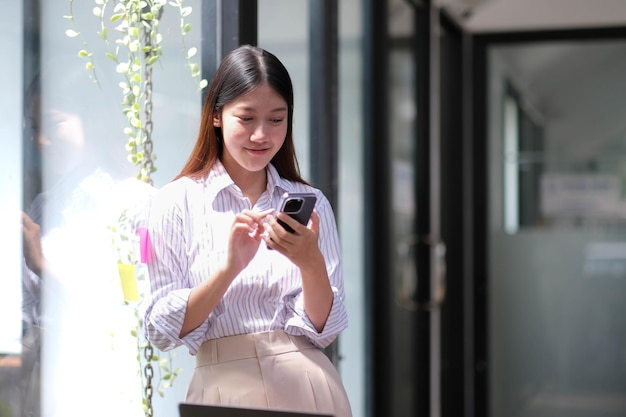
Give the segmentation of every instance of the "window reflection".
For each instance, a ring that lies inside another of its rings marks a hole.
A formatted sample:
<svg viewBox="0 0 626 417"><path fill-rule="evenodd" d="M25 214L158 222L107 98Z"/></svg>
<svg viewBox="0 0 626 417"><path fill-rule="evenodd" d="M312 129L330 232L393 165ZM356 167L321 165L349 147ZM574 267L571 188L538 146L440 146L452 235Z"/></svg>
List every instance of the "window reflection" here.
<svg viewBox="0 0 626 417"><path fill-rule="evenodd" d="M23 278L24 344L23 367L26 391L22 408L25 415L39 415L39 398L43 415L72 415L90 408L94 390L114 400L99 408L95 415L132 415L142 411L135 363L136 343L130 335L132 312L123 304L117 271L117 259L111 241L110 228L122 214L132 210L131 218L137 226L144 222L150 187L132 178L133 174L124 154L123 115L109 110L117 108L117 103L106 92L111 87L101 74L99 86L90 80L81 63L76 57L58 57L42 64L42 70L33 81L26 96L27 118L31 133L26 139L33 142L39 157L34 173L43 179L40 190L24 212L24 271ZM94 364L92 375L81 364ZM55 383L43 383L42 376ZM85 378L93 381L84 385Z"/></svg>
<svg viewBox="0 0 626 417"><path fill-rule="evenodd" d="M24 120L14 136L18 145L10 155L12 161L22 162L13 178L19 189L15 194L14 241L21 240L20 208L28 227L24 236L24 253L15 253L16 271L5 275L24 293L23 304L17 296L17 326L20 327L19 307L23 310L23 345L9 364L0 351L0 415L21 416L64 416L81 414L139 416L144 415L138 363L138 340L130 333L136 327L135 306L124 302L117 266L119 257L112 240L112 228L124 215L133 231L145 222L152 187L135 179L137 168L128 161L125 145L127 139L123 129L127 119L122 112L118 74L105 56L105 46L99 38L90 2L74 2L74 14L81 24L98 66L98 84L93 83L77 53L81 46L80 42L66 37L67 22L62 17L68 13L68 2L40 2L33 0L25 4L25 25L17 18L14 33L27 32L24 44L0 37L3 46L16 45L15 62L24 61L25 68L6 78L20 90L16 96L23 97L24 105L18 105L16 120ZM201 104L200 95L187 67L179 33L179 19L171 11L162 18L162 31L169 36L163 47L164 56L153 77L154 147L159 156L154 182L157 187L167 183L181 167L195 140ZM154 391L155 413L171 415L184 395L185 383L167 389L163 399ZM194 0L185 3L195 10L189 21L193 29L186 38L187 46L200 46L201 3ZM193 361L180 358L173 351L171 367L182 368L180 379L191 373ZM1 294L10 286L3 284Z"/></svg>

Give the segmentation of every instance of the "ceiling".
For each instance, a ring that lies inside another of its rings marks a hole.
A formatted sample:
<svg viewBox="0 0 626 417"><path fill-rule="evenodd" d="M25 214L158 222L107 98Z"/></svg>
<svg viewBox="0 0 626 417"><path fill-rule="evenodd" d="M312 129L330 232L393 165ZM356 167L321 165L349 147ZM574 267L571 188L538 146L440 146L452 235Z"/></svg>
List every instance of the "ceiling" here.
<svg viewBox="0 0 626 417"><path fill-rule="evenodd" d="M626 0L436 0L438 5L448 10L468 31L476 33L492 32L582 28L620 26L626 26Z"/></svg>
<svg viewBox="0 0 626 417"><path fill-rule="evenodd" d="M626 129L623 116L626 87L624 76L626 69L626 43L623 39L607 40L581 39L493 45L490 49L505 67L508 79L513 81L525 105L544 127L549 135L551 146L583 160L598 160L624 154ZM469 33L490 33L614 27L626 27L626 0L437 0L440 6L446 8Z"/></svg>

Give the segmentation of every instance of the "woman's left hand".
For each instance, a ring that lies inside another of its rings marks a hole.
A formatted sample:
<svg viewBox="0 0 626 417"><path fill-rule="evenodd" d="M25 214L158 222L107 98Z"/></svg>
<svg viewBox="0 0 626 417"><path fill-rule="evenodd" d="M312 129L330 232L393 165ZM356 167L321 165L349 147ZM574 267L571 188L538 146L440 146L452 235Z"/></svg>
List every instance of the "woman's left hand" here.
<svg viewBox="0 0 626 417"><path fill-rule="evenodd" d="M302 274L302 287L304 299L304 309L309 319L317 331L321 332L324 327L332 306L333 295L326 269L324 257L318 245L319 228L320 220L316 211L314 210L308 225L304 226L286 214L278 213L277 218L284 222L293 229L295 233L290 233L279 224L276 218L271 218L265 225L266 233L262 236L268 246L283 254L299 268Z"/></svg>
<svg viewBox="0 0 626 417"><path fill-rule="evenodd" d="M284 255L300 268L304 268L317 257L312 255L319 252L318 242L319 230L319 217L315 209L307 226L301 224L296 220L284 213L277 213L275 218L268 217L269 221L264 226L266 232L263 237L268 246ZM293 229L294 233L289 232L278 223L277 219L281 220Z"/></svg>

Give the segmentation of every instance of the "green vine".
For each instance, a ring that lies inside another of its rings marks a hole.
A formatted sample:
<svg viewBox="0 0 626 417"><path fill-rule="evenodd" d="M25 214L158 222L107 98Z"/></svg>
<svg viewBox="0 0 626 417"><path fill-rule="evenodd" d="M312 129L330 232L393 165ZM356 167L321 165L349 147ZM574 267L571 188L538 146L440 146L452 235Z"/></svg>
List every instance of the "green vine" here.
<svg viewBox="0 0 626 417"><path fill-rule="evenodd" d="M127 119L127 126L123 129L127 139L126 147L129 161L141 168L137 176L141 181L151 182L151 174L157 170L151 162L156 159L156 155L152 150L150 135L146 119L151 117L152 102L147 89L151 88L151 79L147 76L163 54L162 47L162 35L159 30L160 19L167 4L176 10L179 16L182 47L185 52L185 59L192 78L198 80L201 72L198 64L193 62L198 49L194 47L188 48L185 42L185 38L191 30L191 24L185 20L192 14L192 8L184 5L184 0L94 0L93 14L98 20L97 35L104 41L106 48L105 56L115 64L115 70L124 79L119 83L122 93L121 108ZM66 36L80 39L83 47L77 54L86 61L85 66L94 82L98 83L97 68L93 54L74 17L74 0L69 0L69 15L63 17L70 22L71 28L66 30ZM197 81L198 90L204 89L208 83L204 78ZM112 32L109 25L114 25Z"/></svg>
<svg viewBox="0 0 626 417"><path fill-rule="evenodd" d="M161 18L166 7L170 6L179 15L179 27L186 64L193 79L197 82L198 92L208 85L206 79L200 79L200 66L192 61L198 52L196 47L187 48L185 39L191 30L191 25L186 19L192 14L192 8L184 5L184 0L93 0L94 5L92 12L97 20L96 34L105 43L105 57L113 63L115 71L122 78L119 84L122 94L121 109L128 122L123 131L127 138L126 147L129 161L139 168L137 179L152 184L151 175L157 170L152 162L156 159L151 140L152 124L152 69L163 54L162 46L163 37L159 30ZM137 358L143 394L142 400L145 416L153 416L152 403L152 390L156 389L162 397L166 388L172 385L181 369L172 369L172 357L170 353L156 353L143 335L143 321L137 300L125 304L133 308L135 316L135 325L130 329L137 346ZM138 265L136 246L138 237L132 221L124 210L115 225L109 227L113 237L113 249L116 253L120 264ZM74 16L74 0L69 0L69 14L63 17L70 22L70 28L65 31L67 37L79 39L82 47L77 55L84 60L91 79L99 85L98 72L103 69L97 67L94 55ZM142 273L135 273L138 284L145 279ZM144 285L139 285L139 299L142 299ZM158 369L158 375L153 375L154 369Z"/></svg>

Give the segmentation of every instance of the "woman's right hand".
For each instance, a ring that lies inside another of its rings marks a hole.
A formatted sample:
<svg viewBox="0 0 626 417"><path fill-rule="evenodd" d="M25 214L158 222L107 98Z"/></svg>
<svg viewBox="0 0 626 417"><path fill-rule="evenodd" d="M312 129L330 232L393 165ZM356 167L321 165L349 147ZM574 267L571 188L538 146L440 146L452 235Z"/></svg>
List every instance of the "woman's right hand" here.
<svg viewBox="0 0 626 417"><path fill-rule="evenodd" d="M42 269L43 271L44 259L41 243L41 235L40 226L31 219L26 213L22 212L23 249L26 266L37 275L41 277Z"/></svg>
<svg viewBox="0 0 626 417"><path fill-rule="evenodd" d="M269 209L261 212L257 212L249 210L244 210L236 216L230 231L227 261L228 264L226 268L233 271L237 274L246 267L253 258L257 252L260 244L263 241L261 236L265 230L263 224L267 216L273 213L274 209Z"/></svg>
<svg viewBox="0 0 626 417"><path fill-rule="evenodd" d="M230 230L227 259L226 264L218 271L206 279L202 284L195 287L190 294L187 304L187 309L179 337L183 338L203 322L219 302L235 277L246 267L256 254L262 239L261 235L264 231L263 223L266 217L275 210L270 209L262 212L256 212L249 210L245 210L237 215Z"/></svg>

